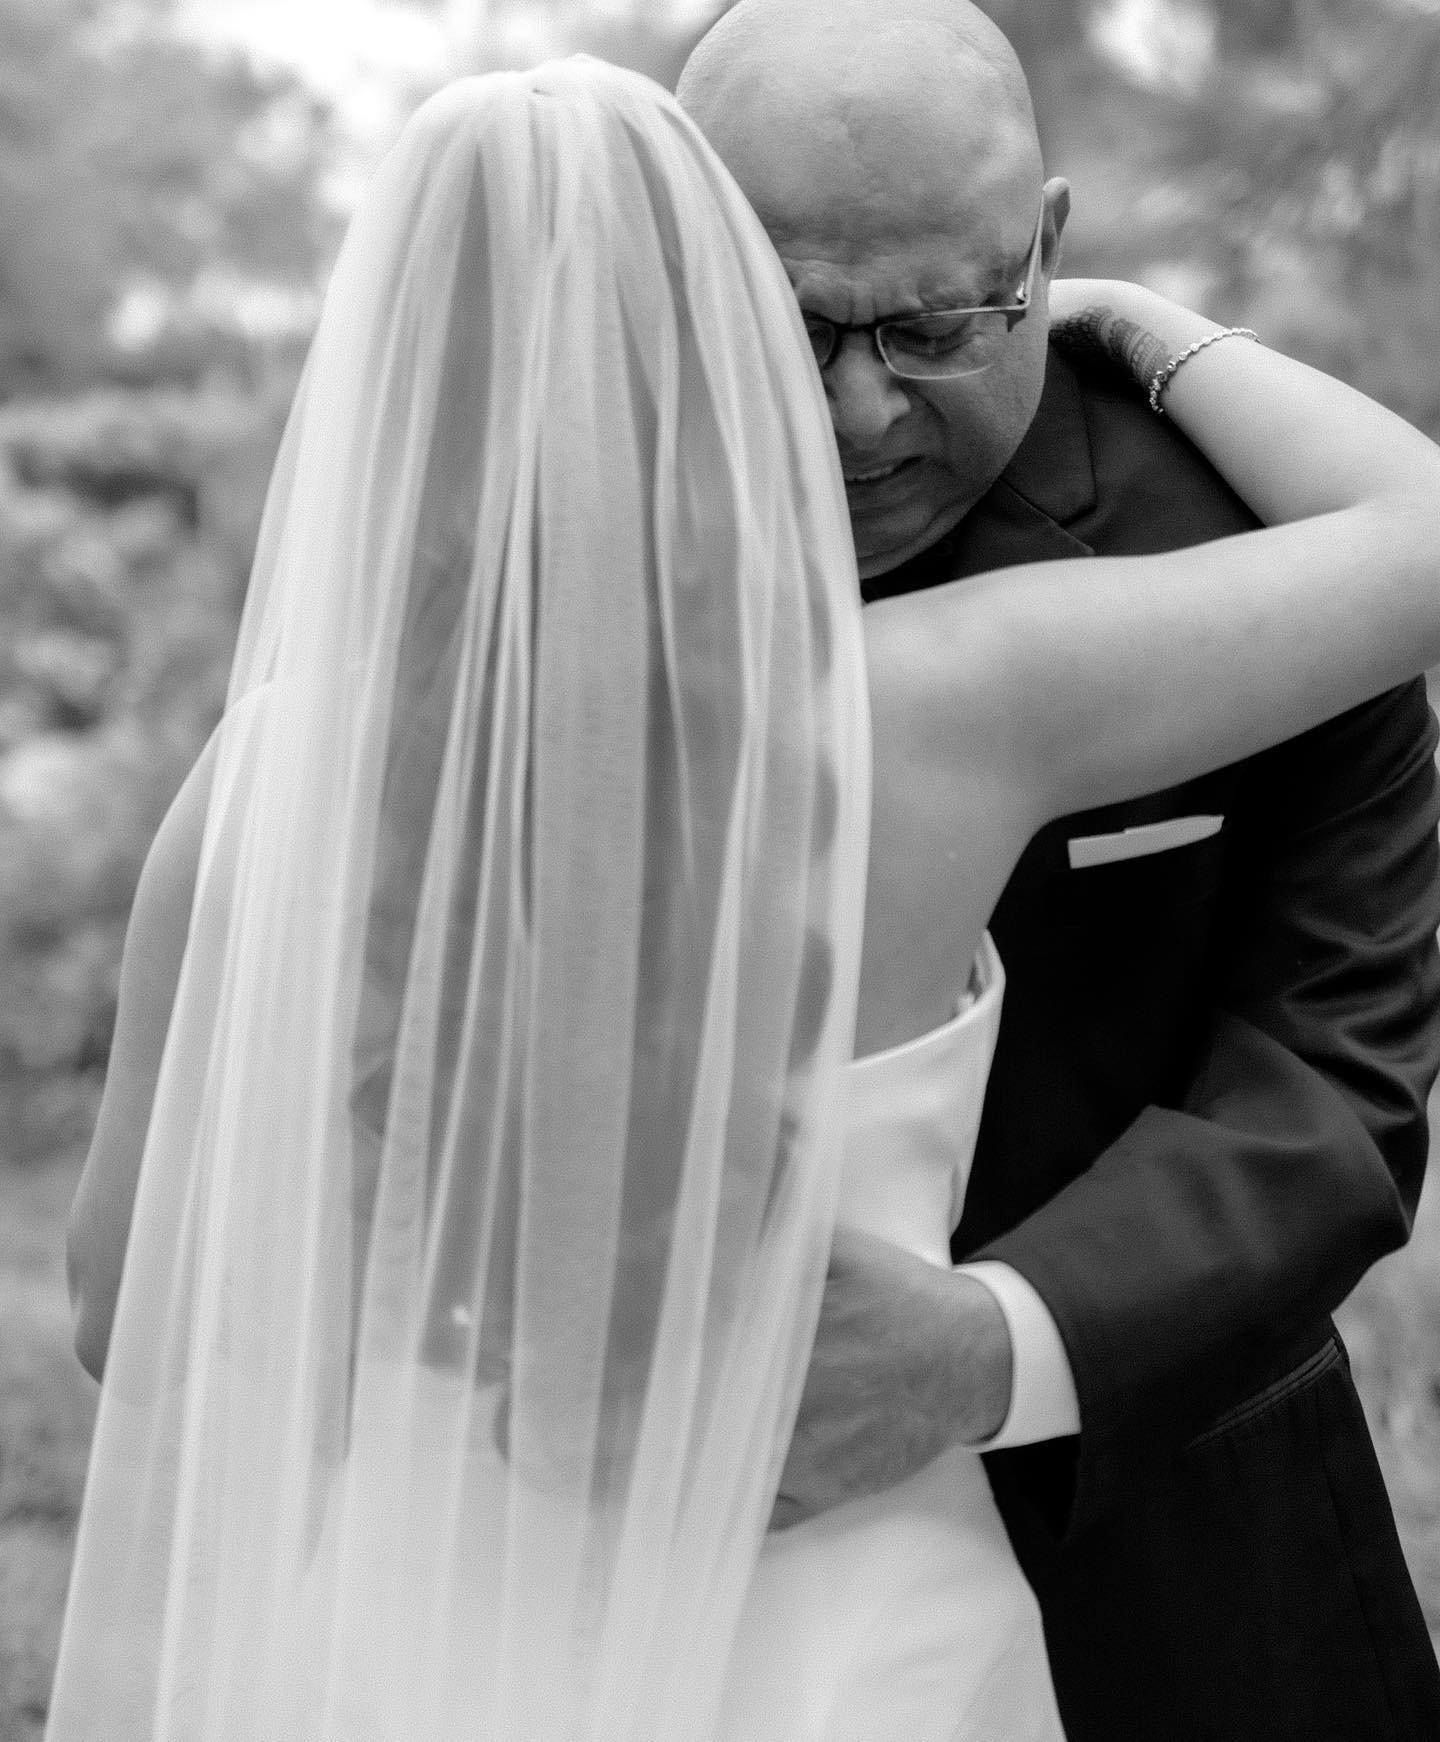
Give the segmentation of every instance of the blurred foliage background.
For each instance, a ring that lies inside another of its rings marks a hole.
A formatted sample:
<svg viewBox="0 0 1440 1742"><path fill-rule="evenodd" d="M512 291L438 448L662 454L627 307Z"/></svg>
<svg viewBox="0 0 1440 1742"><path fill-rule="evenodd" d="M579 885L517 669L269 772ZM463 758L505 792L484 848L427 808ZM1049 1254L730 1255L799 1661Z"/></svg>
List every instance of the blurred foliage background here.
<svg viewBox="0 0 1440 1742"><path fill-rule="evenodd" d="M0 1177L0 1325L0 1610L34 1617L23 1638L0 1629L0 1740L32 1734L41 1717L91 1405L69 1360L55 1236L104 1078L126 913L151 834L219 713L269 466L347 208L388 128L447 73L585 47L670 82L717 5L429 0L0 0ZM1440 0L990 0L1031 74L1050 172L1069 175L1077 196L1064 269L1139 277L1346 378L1440 438ZM1411 1259L1406 1283L1369 1282L1346 1321L1435 1627L1440 1628L1440 1285ZM362 25L371 48L363 80L315 73ZM8 1553L36 1520L49 1549Z"/></svg>
<svg viewBox="0 0 1440 1742"><path fill-rule="evenodd" d="M0 0L0 1145L14 1162L48 1152L87 1131L105 1062L123 925L142 856L167 801L217 715L267 473L356 170L356 144L339 99L275 61L257 63L222 37L193 34L198 8L169 0ZM1440 436L1440 3L1412 0L992 0L1034 80L1050 166L1071 176L1077 196L1065 267L1145 278L1342 375ZM406 8L449 30L452 53L473 62L578 43L672 79L703 20L674 25L660 9L497 4L468 41L453 5ZM396 70L399 109L422 94L411 67Z"/></svg>

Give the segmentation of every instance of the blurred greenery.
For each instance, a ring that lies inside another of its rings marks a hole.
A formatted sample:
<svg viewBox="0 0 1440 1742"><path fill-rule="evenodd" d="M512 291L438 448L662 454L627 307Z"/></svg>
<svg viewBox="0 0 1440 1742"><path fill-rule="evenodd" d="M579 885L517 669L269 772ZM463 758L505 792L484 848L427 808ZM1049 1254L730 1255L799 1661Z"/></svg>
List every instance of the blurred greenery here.
<svg viewBox="0 0 1440 1742"><path fill-rule="evenodd" d="M106 1056L125 913L145 849L166 803L217 714L269 465L340 223L326 191L341 137L330 108L299 81L182 35L173 0L0 0L0 987L0 1113L7 1155L22 1161L87 1130ZM1077 192L1067 268L1133 274L1179 292L1352 380L1440 435L1440 22L1435 0L993 0L1033 76L1051 168L1069 174ZM569 17L564 40L673 78L694 35L648 22L653 7ZM495 0L492 25L526 9Z"/></svg>
<svg viewBox="0 0 1440 1742"><path fill-rule="evenodd" d="M298 79L185 36L173 0L0 0L0 1159L49 1181L58 1157L76 1157L90 1129L107 1058L125 919L149 838L219 712L266 481L341 220L333 201L344 133L331 107ZM1033 78L1049 166L1076 188L1066 269L1140 276L1347 378L1440 437L1440 0L991 0ZM1408 1255L1365 1285L1347 1318L1373 1381L1367 1400L1432 1577L1432 1618L1440 1627L1440 1503L1433 1478L1440 1406L1440 1320L1434 1290ZM695 34L648 21L663 8L610 3L603 13L566 12L564 43L631 63L671 83ZM492 23L526 8L493 0Z"/></svg>
<svg viewBox="0 0 1440 1742"><path fill-rule="evenodd" d="M0 1117L7 1159L26 1161L89 1129L108 1048L124 922L143 856L167 804L219 712L268 470L296 377L320 276L339 226L322 193L332 133L328 112L296 79L258 73L236 55L221 58L179 35L167 0L0 0L0 988Z"/></svg>
<svg viewBox="0 0 1440 1742"><path fill-rule="evenodd" d="M1204 305L1215 318L1257 326L1268 341L1352 382L1434 436L1440 436L1440 25L1440 5L1431 0L1115 0L1088 11L1088 40L1045 83L1060 99L1047 139L1052 165L1076 182L1078 207L1065 269L1138 276Z"/></svg>

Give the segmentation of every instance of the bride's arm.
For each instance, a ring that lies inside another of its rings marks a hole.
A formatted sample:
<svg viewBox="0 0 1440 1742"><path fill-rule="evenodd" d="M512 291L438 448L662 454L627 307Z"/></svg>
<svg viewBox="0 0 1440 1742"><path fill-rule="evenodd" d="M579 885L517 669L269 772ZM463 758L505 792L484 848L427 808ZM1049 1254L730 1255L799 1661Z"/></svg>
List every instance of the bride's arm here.
<svg viewBox="0 0 1440 1742"><path fill-rule="evenodd" d="M1247 755L1350 707L1440 660L1440 450L1403 421L1332 378L1243 338L1227 338L1196 353L1172 376L1162 406L1268 526L1261 531L1156 556L1030 565L869 608L869 634L904 662L911 704L921 698L936 730L968 725L1032 791L1039 815L1062 814L1173 783ZM1138 287L1106 283L1083 287L1097 327L1142 375L1219 327Z"/></svg>

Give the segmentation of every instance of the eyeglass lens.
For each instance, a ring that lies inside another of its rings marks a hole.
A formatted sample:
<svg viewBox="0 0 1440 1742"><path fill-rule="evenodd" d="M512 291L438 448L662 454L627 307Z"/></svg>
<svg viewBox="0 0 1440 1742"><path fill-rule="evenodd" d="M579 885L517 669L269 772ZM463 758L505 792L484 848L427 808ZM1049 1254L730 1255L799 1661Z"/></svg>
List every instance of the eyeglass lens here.
<svg viewBox="0 0 1440 1742"><path fill-rule="evenodd" d="M999 359L1011 324L1003 311L997 309L955 314L941 314L883 323L873 330L882 359L896 373L917 378L955 376L980 372ZM806 316L806 328L817 364L822 369L828 366L839 346L839 328L825 319Z"/></svg>

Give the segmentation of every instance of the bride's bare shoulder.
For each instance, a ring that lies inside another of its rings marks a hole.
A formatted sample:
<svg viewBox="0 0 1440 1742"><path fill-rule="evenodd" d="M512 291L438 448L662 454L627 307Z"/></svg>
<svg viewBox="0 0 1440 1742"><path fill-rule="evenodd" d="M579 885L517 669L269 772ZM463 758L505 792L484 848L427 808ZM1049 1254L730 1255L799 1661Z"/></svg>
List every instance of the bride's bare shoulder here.
<svg viewBox="0 0 1440 1742"><path fill-rule="evenodd" d="M209 800L222 735L217 727L173 799L147 854L131 905L122 958L117 1012L102 1100L67 1227L67 1267L77 1355L97 1381L103 1374L139 1168L187 940Z"/></svg>
<svg viewBox="0 0 1440 1742"><path fill-rule="evenodd" d="M239 700L217 725L173 799L152 842L140 874L132 903L122 962L120 997L112 1065L124 1070L132 1055L144 1057L147 1067L163 1042L190 925L215 777L224 746L237 732L248 738L265 712L266 698L263 688Z"/></svg>
<svg viewBox="0 0 1440 1742"><path fill-rule="evenodd" d="M223 750L228 744L237 746L230 760L233 767L266 715L271 686L264 685L239 698L224 713L177 792L152 843L141 876L132 910L131 929L152 921L174 926L173 908L182 909L181 920L187 919L200 863L206 819Z"/></svg>

